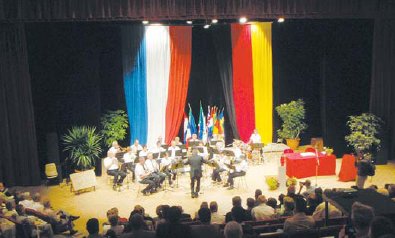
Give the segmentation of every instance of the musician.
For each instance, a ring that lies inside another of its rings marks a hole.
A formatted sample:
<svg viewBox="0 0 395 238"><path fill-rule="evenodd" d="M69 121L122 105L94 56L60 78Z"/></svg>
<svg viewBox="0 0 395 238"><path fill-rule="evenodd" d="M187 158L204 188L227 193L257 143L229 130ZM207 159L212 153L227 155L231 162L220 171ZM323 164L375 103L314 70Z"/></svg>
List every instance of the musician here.
<svg viewBox="0 0 395 238"><path fill-rule="evenodd" d="M169 156L169 152L165 152L167 153L164 153L164 156L161 160L160 165L162 169L160 170L168 177L169 183L169 185L172 187L173 182L171 178L173 174L173 180L177 179L176 178L176 172L171 170L172 163L173 161Z"/></svg>
<svg viewBox="0 0 395 238"><path fill-rule="evenodd" d="M176 151L180 150L180 147L177 146L175 140L173 140L171 141L171 145L168 149L168 150L170 153L170 157L173 159L175 159L176 155Z"/></svg>
<svg viewBox="0 0 395 238"><path fill-rule="evenodd" d="M199 148L203 148L203 152L201 153L198 154L203 157L205 159L207 159L209 154L206 146L204 146L204 144L201 140L199 143L199 147L198 145Z"/></svg>
<svg viewBox="0 0 395 238"><path fill-rule="evenodd" d="M257 129L254 129L253 133L251 135L249 140L247 144L252 144L261 143L261 136L258 134Z"/></svg>
<svg viewBox="0 0 395 238"><path fill-rule="evenodd" d="M109 153L113 153L115 155L120 152L121 152L121 149L117 141L116 140L112 142L112 147L110 147L110 149L108 151Z"/></svg>
<svg viewBox="0 0 395 238"><path fill-rule="evenodd" d="M232 149L234 153L236 159L240 159L242 155L242 151L240 147L241 147L241 143L234 142L233 144L233 148Z"/></svg>
<svg viewBox="0 0 395 238"><path fill-rule="evenodd" d="M139 141L137 138L134 143L131 147L132 152L137 155L137 152L143 149L141 145L140 146Z"/></svg>
<svg viewBox="0 0 395 238"><path fill-rule="evenodd" d="M192 136L190 140L188 141L191 142L197 142L200 140L197 138L197 134L192 134Z"/></svg>
<svg viewBox="0 0 395 238"><path fill-rule="evenodd" d="M139 157L147 157L148 153L149 153L148 149L146 145L144 145L142 149L139 153Z"/></svg>
<svg viewBox="0 0 395 238"><path fill-rule="evenodd" d="M103 162L105 167L107 171L107 174L111 176L114 176L113 185L113 189L116 190L117 186L121 186L127 174L119 169L118 160L115 156L115 154L109 152L107 157L105 158Z"/></svg>
<svg viewBox="0 0 395 238"><path fill-rule="evenodd" d="M147 195L156 191L156 184L155 179L148 170L145 166L145 158L143 157L139 157L139 162L137 165L136 163L135 172L137 182L141 183L142 184L147 184L147 187L141 191L144 195Z"/></svg>
<svg viewBox="0 0 395 238"><path fill-rule="evenodd" d="M151 176L155 177L156 186L159 187L160 187L164 180L165 180L166 176L165 174L160 172L159 170L159 166L155 159L154 160L153 155L150 151L147 155L147 159L145 160L145 164L144 164L146 168L151 174Z"/></svg>
<svg viewBox="0 0 395 238"><path fill-rule="evenodd" d="M233 189L234 187L234 178L236 177L245 176L248 169L248 164L245 155L241 155L240 157L241 161L240 163L236 164L234 170L229 172L229 174L227 182L224 186L225 187L230 187L227 189Z"/></svg>
<svg viewBox="0 0 395 238"><path fill-rule="evenodd" d="M136 155L132 153L132 151L130 147L128 147L126 148L126 152L123 156L123 160L124 162L123 164L124 168L132 172L133 174L133 178L135 177L134 170L135 170L135 166L134 162L136 158Z"/></svg>
<svg viewBox="0 0 395 238"><path fill-rule="evenodd" d="M162 146L161 142L159 140L155 143L157 144L152 148L151 147L150 152L154 153L152 154L159 153L164 154L165 150L166 151ZM159 156L159 158L161 157L163 156Z"/></svg>
<svg viewBox="0 0 395 238"><path fill-rule="evenodd" d="M180 141L180 137L176 136L178 137L175 137L174 142L175 140L176 145L178 146L184 144Z"/></svg>
<svg viewBox="0 0 395 238"><path fill-rule="evenodd" d="M198 155L198 150L193 148L192 152L192 156L183 164L187 164L190 165L190 169L191 187L191 197L193 198L197 198L200 190L200 180L202 176L202 167L203 163L206 163L202 156ZM196 182L196 190L195 187L195 180Z"/></svg>
<svg viewBox="0 0 395 238"><path fill-rule="evenodd" d="M214 161L217 163L218 167L214 169L213 168L212 179L215 182L222 182L222 180L220 174L222 172L226 171L226 168L224 164L225 160L225 157L222 152L219 155L214 157L213 160Z"/></svg>

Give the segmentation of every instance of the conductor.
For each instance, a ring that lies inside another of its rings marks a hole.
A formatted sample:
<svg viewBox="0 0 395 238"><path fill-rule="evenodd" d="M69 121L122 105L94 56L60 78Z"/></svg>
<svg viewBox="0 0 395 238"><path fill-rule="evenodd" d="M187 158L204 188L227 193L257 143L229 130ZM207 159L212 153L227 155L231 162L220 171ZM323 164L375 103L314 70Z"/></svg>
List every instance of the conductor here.
<svg viewBox="0 0 395 238"><path fill-rule="evenodd" d="M207 162L203 159L203 157L199 155L198 156L198 151L197 149L193 149L192 154L192 156L184 163L190 165L190 169L191 187L191 197L193 198L197 198L200 190L200 180L202 176L202 164ZM195 180L196 182L196 189L194 188L195 186Z"/></svg>

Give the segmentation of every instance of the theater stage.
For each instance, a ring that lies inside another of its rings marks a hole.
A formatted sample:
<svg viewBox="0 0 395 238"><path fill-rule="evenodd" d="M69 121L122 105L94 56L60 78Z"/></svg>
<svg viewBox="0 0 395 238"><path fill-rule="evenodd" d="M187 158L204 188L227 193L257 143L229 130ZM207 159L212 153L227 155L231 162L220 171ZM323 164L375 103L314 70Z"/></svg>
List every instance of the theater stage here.
<svg viewBox="0 0 395 238"><path fill-rule="evenodd" d="M155 217L155 207L161 204L181 205L187 213L194 214L199 208L201 202L206 201L217 201L219 205L219 212L224 214L231 209L231 198L239 194L243 200L243 206L248 197L253 197L255 189L262 189L264 196L277 198L279 194L286 192L278 190L274 191L269 191L265 182L265 176L277 174L277 163L272 162L259 165L250 165L246 179L248 184L248 188L242 187L232 190L228 190L220 186L211 186L211 181L209 177L202 180L202 194L196 199L191 199L189 191L189 174L182 175L179 179L179 188L173 188L174 191L161 191L155 194L148 196L136 196L137 190L136 184L131 184L130 188L119 192L113 191L111 185L107 184L107 176L97 177L98 184L96 190L76 195L70 192L70 187L64 184L57 186L51 186L47 191L54 208L61 208L75 215L82 216L76 223L76 228L85 234L85 224L88 219L94 217L98 218L100 222L104 222L106 218L106 211L113 207L117 207L122 217L128 217L134 206L138 204L143 206L148 214ZM387 165L381 165L377 166L376 175L373 179L368 178L367 186L374 184L382 188L387 183L395 183L395 163L390 163ZM355 182L339 182L337 176L323 176L318 178L318 185L323 188L346 187L352 186ZM336 172L340 171L341 159L337 159L336 164ZM315 177L311 177L312 183L315 184Z"/></svg>

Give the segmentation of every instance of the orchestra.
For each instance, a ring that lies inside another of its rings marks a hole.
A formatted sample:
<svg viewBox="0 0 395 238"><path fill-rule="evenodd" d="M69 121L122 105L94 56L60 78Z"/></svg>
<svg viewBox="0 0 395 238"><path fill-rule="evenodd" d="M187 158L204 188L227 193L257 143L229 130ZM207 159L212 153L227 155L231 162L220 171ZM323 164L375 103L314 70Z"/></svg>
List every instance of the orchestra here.
<svg viewBox="0 0 395 238"><path fill-rule="evenodd" d="M161 187L167 178L170 187L174 187L173 186L178 174L182 173L185 167L193 156L193 150L208 165L207 168L212 168L212 172L210 175L213 185L220 184L225 181L223 185L229 189L234 189L234 178L246 175L248 168L248 158L252 150L250 145L260 143L261 139L255 128L247 144L239 140L234 140L232 144L225 146L224 140L220 136L216 135L207 143L198 139L197 135L193 134L186 146L181 143L179 137L175 137L171 142L169 146L162 144L162 137L160 136L153 147L148 148L146 145L140 145L138 138L133 144L125 149L121 148L116 140L113 142L111 147L108 151L108 157L104 160L104 165L107 170L107 174L114 176L114 183L112 187L121 186L124 179L128 173L132 173L135 182L148 185L141 191L145 196L155 192ZM194 197L198 197L197 190L192 191ZM176 184L178 187L178 179Z"/></svg>

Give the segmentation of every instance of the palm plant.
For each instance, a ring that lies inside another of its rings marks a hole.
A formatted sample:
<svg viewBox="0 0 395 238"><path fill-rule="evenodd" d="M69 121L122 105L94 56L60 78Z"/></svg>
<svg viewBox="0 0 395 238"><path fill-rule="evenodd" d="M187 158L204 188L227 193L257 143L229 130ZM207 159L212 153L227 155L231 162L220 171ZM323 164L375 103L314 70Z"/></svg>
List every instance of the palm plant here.
<svg viewBox="0 0 395 238"><path fill-rule="evenodd" d="M100 145L102 138L100 134L96 132L96 128L87 126L73 126L62 138L63 142L65 146L64 151L69 153L67 159L71 162L75 169L81 170L85 170L90 169L95 165L95 161L99 156L102 151Z"/></svg>

